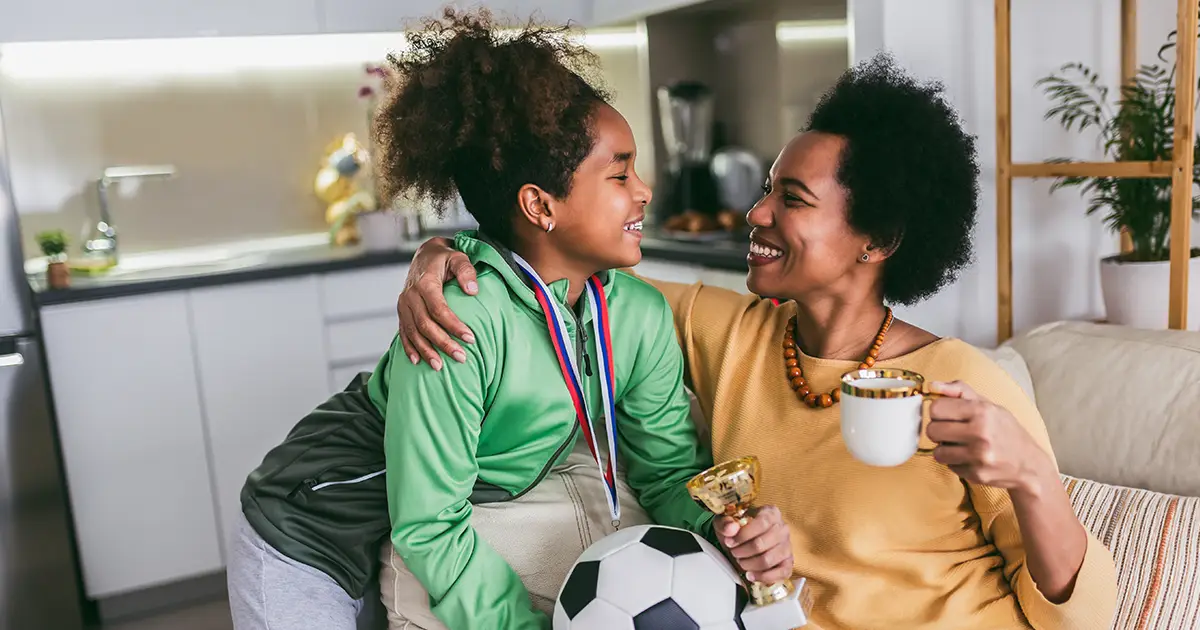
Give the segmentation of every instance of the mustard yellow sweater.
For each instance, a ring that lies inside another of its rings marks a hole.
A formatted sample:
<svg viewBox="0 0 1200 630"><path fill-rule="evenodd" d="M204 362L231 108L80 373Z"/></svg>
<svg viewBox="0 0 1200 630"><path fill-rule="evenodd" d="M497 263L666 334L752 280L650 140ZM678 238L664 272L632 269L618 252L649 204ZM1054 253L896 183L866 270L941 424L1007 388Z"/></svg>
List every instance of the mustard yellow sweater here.
<svg viewBox="0 0 1200 630"><path fill-rule="evenodd" d="M672 304L691 385L710 424L715 461L754 454L764 466L760 504L777 504L790 528L795 560L795 575L808 578L816 601L808 630L928 628L1015 628L1108 630L1115 607L1115 568L1110 552L1090 534L1085 559L1070 600L1057 606L1044 598L1028 573L1018 522L1007 491L968 483L929 456L919 455L897 468L875 468L860 463L849 454L840 435L839 406L814 411L796 398L785 375L782 345L786 322L795 314L794 304L775 306L769 301L711 287L654 282ZM1035 406L1005 371L969 344L948 338L879 365L914 370L933 380L963 380L985 398L1008 409L1047 451L1052 453L1045 426ZM830 391L844 372L857 367L857 361L824 360L801 355L802 370L815 391Z"/></svg>

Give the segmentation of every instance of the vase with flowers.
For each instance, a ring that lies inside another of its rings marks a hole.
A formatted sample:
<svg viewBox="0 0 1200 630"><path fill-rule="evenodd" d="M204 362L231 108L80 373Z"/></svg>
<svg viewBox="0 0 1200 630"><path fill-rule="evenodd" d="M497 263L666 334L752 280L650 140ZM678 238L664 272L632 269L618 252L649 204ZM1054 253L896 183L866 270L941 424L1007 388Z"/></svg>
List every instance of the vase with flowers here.
<svg viewBox="0 0 1200 630"><path fill-rule="evenodd" d="M359 88L358 98L366 103L368 151L371 157L372 171L367 178L369 191L377 201L372 208L360 211L357 218L364 250L388 250L397 248L402 241L414 239L419 236L415 214L403 212L396 208L394 203L384 203L379 199L376 191L374 166L377 162L378 152L375 136L375 116L378 111L378 95L387 89L392 76L385 66L368 63L364 68L367 79Z"/></svg>
<svg viewBox="0 0 1200 630"><path fill-rule="evenodd" d="M1100 275L1107 322L1141 328L1166 328L1167 322L1171 216L1171 178L1059 177L1050 191L1076 186L1088 200L1087 215L1103 213L1105 224L1112 230L1126 233L1133 246L1130 251L1101 259ZM1114 105L1108 101L1108 88L1101 83L1096 72L1082 63L1070 63L1036 83L1053 102L1045 115L1045 119L1056 119L1067 131L1097 130L1106 157L1116 161L1171 161L1174 145L1175 95L1175 66L1174 55L1176 32L1171 33L1157 55L1159 63L1142 65L1131 81L1122 87ZM1200 248L1191 250L1190 275L1189 312L1200 313ZM1193 216L1200 216L1200 198L1192 198ZM1200 146L1198 142L1195 162L1200 166ZM1194 171L1193 181L1200 184L1200 172ZM1069 162L1074 160L1059 158L1052 162Z"/></svg>

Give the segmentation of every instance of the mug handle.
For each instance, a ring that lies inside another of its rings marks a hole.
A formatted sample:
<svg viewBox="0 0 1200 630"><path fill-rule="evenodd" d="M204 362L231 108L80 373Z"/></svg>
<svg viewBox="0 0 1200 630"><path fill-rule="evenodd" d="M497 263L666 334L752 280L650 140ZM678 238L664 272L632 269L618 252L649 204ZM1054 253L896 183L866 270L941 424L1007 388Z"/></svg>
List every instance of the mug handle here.
<svg viewBox="0 0 1200 630"><path fill-rule="evenodd" d="M920 432L919 439L924 439L930 441L925 433L932 420L929 413L929 407L933 400L943 397L943 394L927 391L927 385L922 387L921 396L922 394L921 419ZM921 448L919 445L916 453L929 455L934 452L934 448Z"/></svg>

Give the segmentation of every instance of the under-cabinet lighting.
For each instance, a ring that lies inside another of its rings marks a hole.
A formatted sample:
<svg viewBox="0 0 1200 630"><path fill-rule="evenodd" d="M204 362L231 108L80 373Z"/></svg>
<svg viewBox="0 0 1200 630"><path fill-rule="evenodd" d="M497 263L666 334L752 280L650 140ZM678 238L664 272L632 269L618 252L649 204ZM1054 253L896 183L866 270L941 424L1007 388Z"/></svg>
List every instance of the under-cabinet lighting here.
<svg viewBox="0 0 1200 630"><path fill-rule="evenodd" d="M843 20L829 20L827 21L795 21L781 22L776 25L776 38L779 43L811 41L823 41L844 39L848 38L849 32L847 22Z"/></svg>
<svg viewBox="0 0 1200 630"><path fill-rule="evenodd" d="M357 67L367 63L382 63L389 53L407 50L407 43L402 32L390 33L337 34L247 37L207 37L160 39L9 43L0 46L0 74L15 79L54 79L127 78L161 76L216 76L251 70L276 70ZM582 34L582 44L594 50L638 47L645 42L645 34L635 29L603 29Z"/></svg>

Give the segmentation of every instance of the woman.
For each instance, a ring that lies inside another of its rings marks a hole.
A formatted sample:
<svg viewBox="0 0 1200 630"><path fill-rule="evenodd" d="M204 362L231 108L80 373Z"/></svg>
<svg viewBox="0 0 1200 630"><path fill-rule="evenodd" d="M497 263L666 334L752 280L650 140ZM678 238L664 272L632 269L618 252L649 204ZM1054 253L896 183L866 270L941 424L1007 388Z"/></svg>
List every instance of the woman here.
<svg viewBox="0 0 1200 630"><path fill-rule="evenodd" d="M687 379L710 423L715 460L755 453L764 463L762 499L778 505L792 534L795 575L808 577L816 598L812 625L821 628L1108 628L1115 605L1115 573L1111 555L1076 519L1060 481L1045 427L1034 405L1002 369L960 339L941 338L893 317L887 303L912 304L948 285L968 260L978 198L975 147L936 84L918 84L882 55L848 71L820 101L805 131L792 139L773 163L762 198L746 216L752 228L747 285L754 294L779 297L781 304L710 287L651 281L669 300L685 355ZM837 387L841 374L865 366L906 368L924 374L945 397L932 402L927 436L937 448L896 468L873 468L851 458L840 436ZM437 366L433 345L453 356L460 348L439 326L470 342L468 327L455 320L440 298L447 269L465 287L475 278L460 256L435 239L419 251L398 306L402 340L411 360L420 354Z"/></svg>
<svg viewBox="0 0 1200 630"><path fill-rule="evenodd" d="M377 115L380 191L386 200L405 193L443 203L457 193L481 226L479 235L459 235L454 244L477 272L477 298L453 293L447 297L477 335L460 362L435 372L407 360L397 340L356 398L354 388L315 411L252 473L243 492L244 522L234 543L228 578L236 628L340 630L353 628L378 545L377 516L390 515L382 584L385 602L412 601L426 610L389 610L395 628L549 628L545 605L538 606L503 551L525 504L538 509L537 493L554 468L580 460L595 468L602 492L592 492L611 519L591 539L610 533L616 523L656 522L689 529L716 540L713 517L691 500L684 483L712 463L698 443L682 381L682 355L670 336L671 312L663 297L642 281L614 270L640 261L640 228L650 191L633 170L637 152L629 125L579 73L590 68L590 53L571 44L563 29L529 28L503 39L486 14L447 13L408 36L411 51L391 59L400 80ZM791 573L790 544L776 510L769 510L729 542L759 551L741 566L776 580ZM512 505L519 515L482 536L484 505ZM577 554L544 556L538 569L560 583ZM524 527L545 533L542 552L559 537L580 539L572 518L570 531L547 531L540 521ZM638 503L617 486L618 460ZM386 480L386 505L378 501L381 476ZM737 526L722 519L715 525L732 534Z"/></svg>

